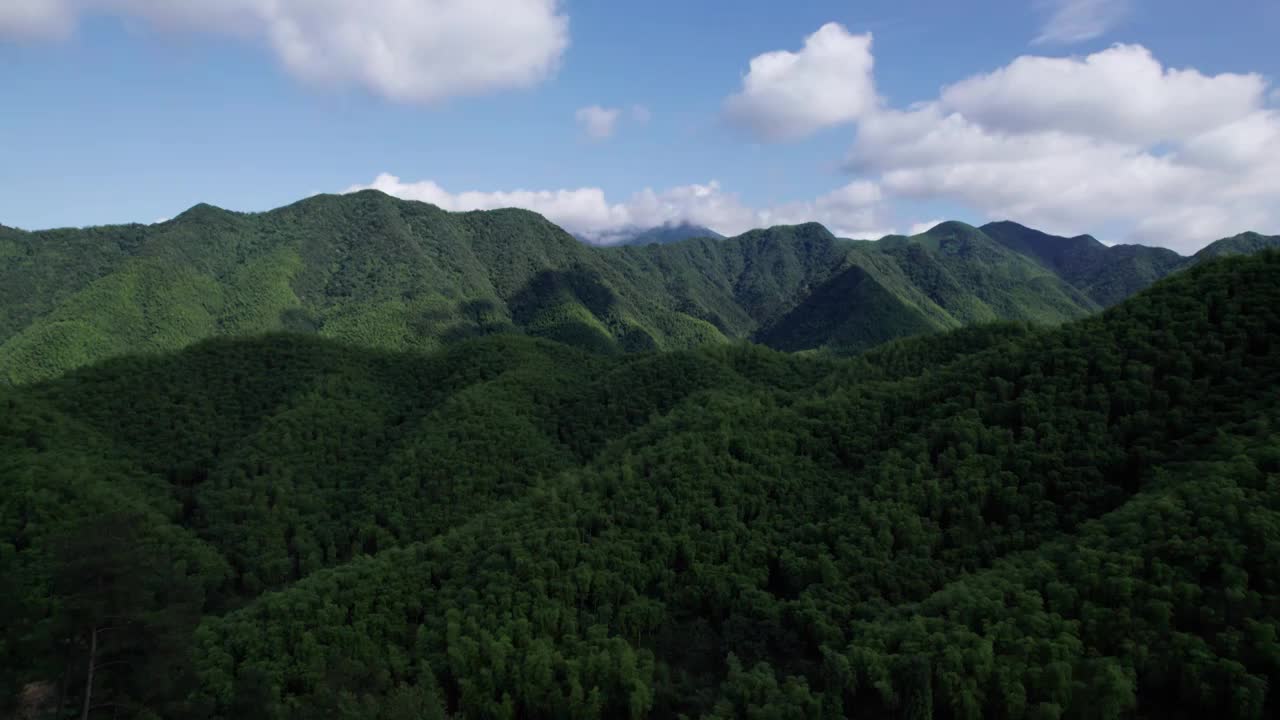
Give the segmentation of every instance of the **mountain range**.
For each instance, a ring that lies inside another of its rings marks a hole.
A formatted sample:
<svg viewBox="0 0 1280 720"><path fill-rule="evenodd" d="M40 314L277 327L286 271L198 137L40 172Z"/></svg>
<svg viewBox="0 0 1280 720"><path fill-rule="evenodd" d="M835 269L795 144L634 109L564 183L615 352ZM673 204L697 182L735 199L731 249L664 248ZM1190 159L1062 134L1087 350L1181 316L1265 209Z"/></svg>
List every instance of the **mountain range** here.
<svg viewBox="0 0 1280 720"><path fill-rule="evenodd" d="M857 352L895 338L995 320L1059 323L1095 312L1202 258L1275 246L1280 238L1249 234L1218 241L1190 259L1157 247L1104 245L1091 237L1057 238L1007 221L976 227L949 221L916 236L867 241L841 240L816 223L754 230L732 238L718 238L701 227L673 226L639 234L621 246L589 247L536 213L515 209L454 213L369 190L347 195L320 195L265 213L238 213L200 204L164 223L26 232L0 226L0 382L25 383L126 353L171 351L210 337L299 330L373 348L431 350L462 339L498 333L515 333L547 338L599 352L672 349L747 340L791 351Z"/></svg>

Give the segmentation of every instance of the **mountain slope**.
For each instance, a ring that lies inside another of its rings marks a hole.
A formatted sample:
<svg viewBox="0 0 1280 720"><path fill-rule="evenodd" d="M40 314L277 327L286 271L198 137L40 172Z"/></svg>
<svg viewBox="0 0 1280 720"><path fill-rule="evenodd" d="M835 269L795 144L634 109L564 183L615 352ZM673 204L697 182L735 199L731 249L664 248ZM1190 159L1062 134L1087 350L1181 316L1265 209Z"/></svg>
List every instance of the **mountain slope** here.
<svg viewBox="0 0 1280 720"><path fill-rule="evenodd" d="M1255 253L1265 249L1276 248L1280 247L1280 236L1266 236L1253 232L1242 233L1242 234L1216 241L1195 254L1194 260L1204 260L1223 256Z"/></svg>
<svg viewBox="0 0 1280 720"><path fill-rule="evenodd" d="M9 244L0 271L0 369L10 382L42 377L127 351L162 351L182 347L204 337L287 330L310 331L374 347L430 349L460 338L506 331L579 339L592 347L609 350L697 345L725 339L709 324L665 307L664 300L635 290L596 253L532 212L513 210L454 214L369 191L346 196L319 196L264 214L238 214L200 205L163 224L30 233Z"/></svg>
<svg viewBox="0 0 1280 720"><path fill-rule="evenodd" d="M602 248L586 246L535 213L511 209L459 214L367 190L345 196L316 196L270 212L244 214L199 204L166 223L32 232L0 230L0 383L24 383L125 353L173 351L206 338L286 331L313 333L373 348L432 350L469 338L501 333L549 338L602 353L677 349L751 339L781 348L851 353L894 338L1002 319L1054 324L1088 314L1189 263L1166 251L1135 247L1102 248L1089 238L1059 239L1004 222L979 228L948 222L913 238L889 237L877 242L841 240L816 223L755 230L736 237ZM1217 247L1250 250L1270 241L1243 235Z"/></svg>
<svg viewBox="0 0 1280 720"><path fill-rule="evenodd" d="M748 338L790 312L814 289L844 270L848 245L815 224L752 231L737 238L615 248L588 248L535 214L517 210L454 213L368 191L345 196L317 196L265 214L239 214L200 204L166 223L23 234L9 241L0 273L0 373L7 382L25 382L126 352L171 351L206 337L290 330L317 333L371 347L432 349L465 338L505 331L547 337L603 352L682 348ZM873 327L866 338L892 338L923 329L919 322ZM879 309L849 306L865 325L870 318L894 316Z"/></svg>
<svg viewBox="0 0 1280 720"><path fill-rule="evenodd" d="M1271 717L1277 711L1280 496L1280 252L1205 262L1095 316L1048 329L1006 324L895 342L856 358L801 357L743 345L684 352L601 355L524 337L481 337L428 355L380 351L295 335L210 340L173 355L123 358L0 393L0 573L10 584L0 598L0 700L7 714L22 688L67 687L68 705L80 700L92 627L125 618L131 631L101 634L96 698L165 717L771 717ZM111 568L109 593L95 567Z"/></svg>
<svg viewBox="0 0 1280 720"><path fill-rule="evenodd" d="M994 241L981 230L960 222L945 222L920 235L910 238L888 238L877 244L878 249L890 255L918 288L961 323L983 322L1002 318L1054 323L1082 316L1097 308L1090 300L1054 274Z"/></svg>
<svg viewBox="0 0 1280 720"><path fill-rule="evenodd" d="M982 225L982 231L1010 249L1039 261L1066 281L1086 294L1097 304L1104 307L1113 305L1162 278L1188 265L1187 259L1168 249L1135 245L1107 246L1088 235L1069 238L1050 235L1007 221Z"/></svg>

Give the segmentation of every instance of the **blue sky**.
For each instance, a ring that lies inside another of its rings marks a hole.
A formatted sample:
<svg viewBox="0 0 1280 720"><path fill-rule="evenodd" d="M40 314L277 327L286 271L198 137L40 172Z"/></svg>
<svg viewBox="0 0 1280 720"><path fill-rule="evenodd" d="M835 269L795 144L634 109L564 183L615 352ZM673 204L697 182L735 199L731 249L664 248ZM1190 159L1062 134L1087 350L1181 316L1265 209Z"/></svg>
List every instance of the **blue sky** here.
<svg viewBox="0 0 1280 720"><path fill-rule="evenodd" d="M758 224L819 220L844 235L870 237L951 217L975 222L1007 217L1060 233L1164 245L1185 251L1242 230L1280 231L1280 123L1274 78L1280 77L1280 3L1265 1L1048 0L953 2L712 0L627 3L604 0L369 0L370 13L336 0L283 0L273 12L265 0L226 0L215 12L198 0L4 0L0 10L0 223L28 228L156 220L202 201L237 210L265 210L312 194L369 185L455 209L516 204L532 207L573 230L603 241L627 226L693 220L730 234ZM752 58L782 52L779 69L755 68Z"/></svg>

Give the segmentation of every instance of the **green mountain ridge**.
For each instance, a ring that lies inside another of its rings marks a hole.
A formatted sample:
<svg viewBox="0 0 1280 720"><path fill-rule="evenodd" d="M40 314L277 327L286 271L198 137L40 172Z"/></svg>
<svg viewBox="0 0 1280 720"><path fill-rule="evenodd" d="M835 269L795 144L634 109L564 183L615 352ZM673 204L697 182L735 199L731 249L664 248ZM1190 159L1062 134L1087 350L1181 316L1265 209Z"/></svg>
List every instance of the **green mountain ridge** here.
<svg viewBox="0 0 1280 720"><path fill-rule="evenodd" d="M1107 246L1088 235L1066 238L1046 234L1008 221L982 225L982 231L1010 249L1036 259L1101 306L1110 306L1128 297L1157 280L1188 265L1189 260L1168 249L1136 245Z"/></svg>
<svg viewBox="0 0 1280 720"><path fill-rule="evenodd" d="M1251 254L1266 249L1280 246L1280 236L1265 236L1255 232L1247 232L1229 238L1225 238L1212 243L1196 253L1194 257L1199 260L1230 255Z"/></svg>
<svg viewBox="0 0 1280 720"><path fill-rule="evenodd" d="M892 237L873 242L837 239L818 223L755 230L735 237L616 247L588 247L536 213L515 209L454 213L369 190L347 195L319 195L264 213L236 213L201 203L164 223L0 233L0 383L26 383L124 353L173 351L205 338L285 331L308 332L374 348L431 350L471 337L507 332L549 338L604 353L681 349L748 339L787 349L850 353L902 336L1003 319L1051 324L1085 316L1186 265L1169 262L1168 251L1093 247L1064 259L1049 252L1050 236L1023 237L1013 228L947 223L914 238ZM1243 248L1261 247L1277 239L1250 236Z"/></svg>
<svg viewBox="0 0 1280 720"><path fill-rule="evenodd" d="M744 343L682 351L603 354L515 334L465 339L433 351L386 350L295 333L202 340L177 352L110 359L49 380L0 389L0 616L0 712L51 715L85 701L85 667L98 667L92 699L137 717L586 718L1167 718L1275 716L1280 675L1280 433L1280 251L1203 262L1093 316L1051 327L1009 321L890 341L855 357L783 353ZM742 297L878 293L886 287L853 262L815 294L737 268L756 252L720 255L698 240L643 257L653 262L706 252L715 261L696 266L750 280ZM829 246L818 227L800 227L768 257L780 268ZM989 255L997 251L962 227L929 238L928 253Z"/></svg>

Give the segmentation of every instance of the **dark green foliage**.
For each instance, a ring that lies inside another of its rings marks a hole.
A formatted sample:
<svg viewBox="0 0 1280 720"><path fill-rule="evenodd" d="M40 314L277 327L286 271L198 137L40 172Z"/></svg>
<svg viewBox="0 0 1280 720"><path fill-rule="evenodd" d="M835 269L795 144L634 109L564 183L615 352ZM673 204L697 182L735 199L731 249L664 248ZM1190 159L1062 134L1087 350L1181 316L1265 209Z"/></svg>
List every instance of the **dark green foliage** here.
<svg viewBox="0 0 1280 720"><path fill-rule="evenodd" d="M0 595L0 713L37 688L55 689L45 716L71 715L82 705L92 630L108 615L132 629L101 646L102 673L94 683L93 704L114 703L120 716L239 718L362 717L1038 718L1275 716L1280 652L1280 252L1203 263L1095 317L1049 329L1013 322L891 342L858 357L799 356L735 344L671 353L599 354L525 336L468 339L431 354L379 351L296 334L204 341L173 355L125 357L0 393L0 569L10 591ZM533 282L535 315L570 298L607 316L617 297L572 272ZM743 288L756 309L793 292L806 272L797 255L774 248L775 282L761 275ZM952 234L937 235L929 254L990 253ZM663 246L645 262L707 250L710 240ZM974 296L989 307L1018 290L1015 283ZM839 244L803 228L794 243ZM932 288L965 276L949 267Z"/></svg>

